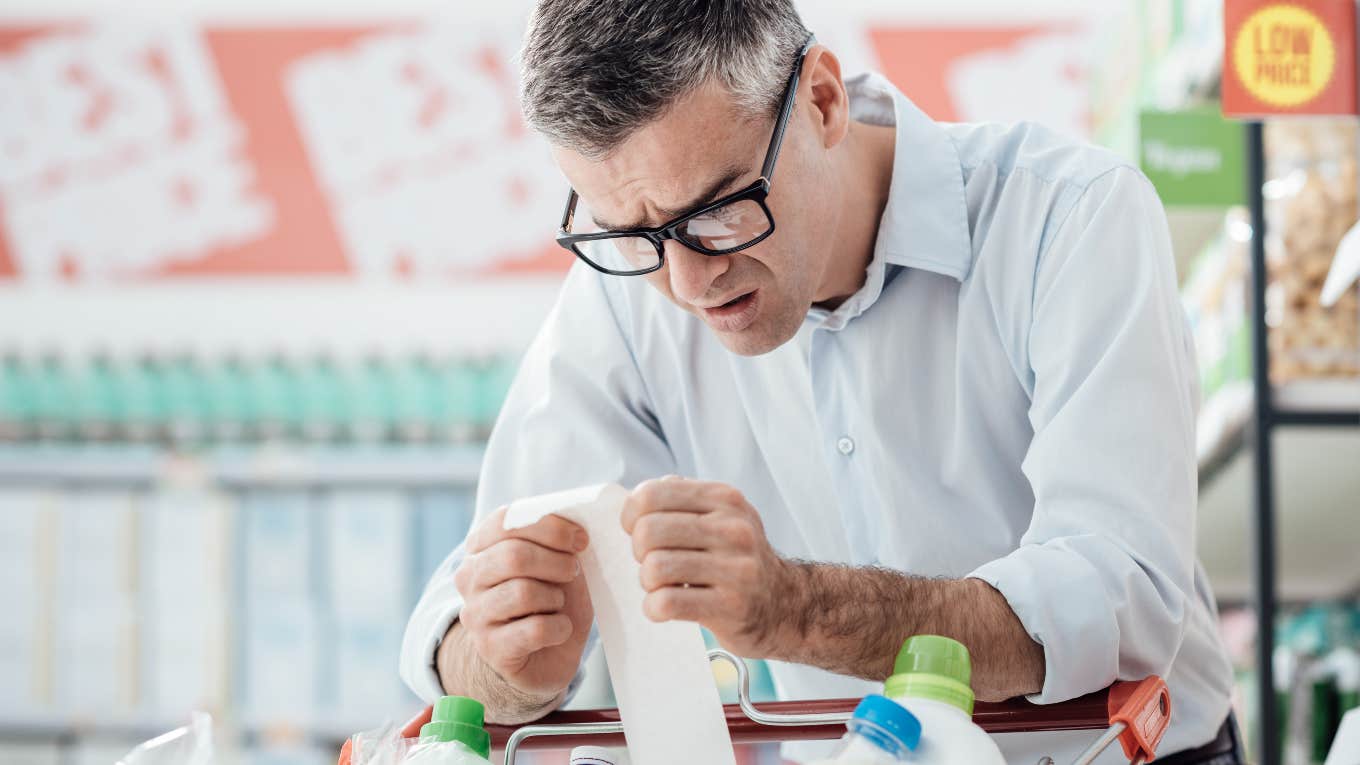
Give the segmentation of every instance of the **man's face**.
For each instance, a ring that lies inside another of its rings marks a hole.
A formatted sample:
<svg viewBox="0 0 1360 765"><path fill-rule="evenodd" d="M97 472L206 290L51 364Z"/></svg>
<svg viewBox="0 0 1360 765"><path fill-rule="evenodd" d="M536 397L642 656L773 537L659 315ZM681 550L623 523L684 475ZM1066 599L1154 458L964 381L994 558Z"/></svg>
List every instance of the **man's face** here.
<svg viewBox="0 0 1360 765"><path fill-rule="evenodd" d="M815 119L805 106L804 84L800 84L799 100L789 121L767 201L776 229L766 240L733 254L712 256L697 252L672 239L664 243L664 267L644 277L676 305L702 319L730 351L744 355L766 354L796 334L824 279L839 211L825 150L815 134ZM569 149L554 149L556 160L582 199L578 217L585 213L607 229L657 227L705 203L741 189L756 179L774 127L774 117L750 119L737 109L730 92L710 84L681 99L664 117L640 129L604 160L591 160Z"/></svg>

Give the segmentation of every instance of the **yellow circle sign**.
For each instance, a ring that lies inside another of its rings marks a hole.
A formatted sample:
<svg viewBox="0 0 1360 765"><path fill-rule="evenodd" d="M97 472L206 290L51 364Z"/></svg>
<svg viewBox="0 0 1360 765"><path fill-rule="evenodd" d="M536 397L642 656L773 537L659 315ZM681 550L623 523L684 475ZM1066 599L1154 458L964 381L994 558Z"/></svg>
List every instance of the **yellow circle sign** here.
<svg viewBox="0 0 1360 765"><path fill-rule="evenodd" d="M1296 107L1316 98L1326 87L1333 75L1336 59L1335 45L1327 28L1315 14L1299 6L1280 4L1265 7L1249 16L1239 30L1234 42L1233 59L1237 76L1251 95L1275 107Z"/></svg>

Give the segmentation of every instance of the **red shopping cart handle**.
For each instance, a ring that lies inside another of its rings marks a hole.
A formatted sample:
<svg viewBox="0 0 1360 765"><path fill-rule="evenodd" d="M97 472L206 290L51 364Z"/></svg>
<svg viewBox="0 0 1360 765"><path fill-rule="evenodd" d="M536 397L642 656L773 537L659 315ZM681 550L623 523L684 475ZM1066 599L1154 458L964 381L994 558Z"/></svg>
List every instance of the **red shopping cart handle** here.
<svg viewBox="0 0 1360 765"><path fill-rule="evenodd" d="M1110 724L1124 723L1125 729L1120 735L1121 744L1129 762L1137 761L1141 755L1143 762L1151 762L1169 724L1171 709L1170 694L1165 682L1159 676L1150 676L1141 681L1117 683L1109 689L1107 706Z"/></svg>
<svg viewBox="0 0 1360 765"><path fill-rule="evenodd" d="M1033 732L1064 730L1102 730L1119 721L1129 727L1121 738L1126 752L1142 752L1149 760L1169 720L1169 698L1164 681L1154 676L1141 681L1119 682L1107 689L1059 704L1038 705L1019 699L998 703L976 703L973 720L988 733ZM771 727L751 721L735 703L723 706L734 744L836 739L844 733L843 723ZM760 703L760 711L780 714L851 713L860 698ZM537 736L525 740L520 749L560 749L583 745L619 746L625 743L621 734ZM533 723L547 725L593 722L619 722L618 709L556 711ZM502 747L518 726L487 725L494 747ZM407 737L418 736L420 727L431 719L429 708L408 723L402 734ZM338 765L349 765L350 744L346 742Z"/></svg>

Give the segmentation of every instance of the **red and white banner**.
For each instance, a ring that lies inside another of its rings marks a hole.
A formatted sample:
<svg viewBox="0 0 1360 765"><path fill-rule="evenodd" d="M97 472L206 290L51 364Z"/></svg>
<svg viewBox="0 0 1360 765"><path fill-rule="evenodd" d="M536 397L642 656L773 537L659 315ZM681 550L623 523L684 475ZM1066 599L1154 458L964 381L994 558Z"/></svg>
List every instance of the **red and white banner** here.
<svg viewBox="0 0 1360 765"><path fill-rule="evenodd" d="M519 118L514 60L522 31L517 25L409 22L387 25L242 27L132 18L38 27L0 26L0 278L35 283L151 283L173 277L338 277L439 280L561 272L571 259L551 241L566 188L539 138L526 131ZM1031 117L1081 135L1087 129L1080 35L1060 26L926 28L863 24L822 41L854 47L859 60L882 69L939 120Z"/></svg>

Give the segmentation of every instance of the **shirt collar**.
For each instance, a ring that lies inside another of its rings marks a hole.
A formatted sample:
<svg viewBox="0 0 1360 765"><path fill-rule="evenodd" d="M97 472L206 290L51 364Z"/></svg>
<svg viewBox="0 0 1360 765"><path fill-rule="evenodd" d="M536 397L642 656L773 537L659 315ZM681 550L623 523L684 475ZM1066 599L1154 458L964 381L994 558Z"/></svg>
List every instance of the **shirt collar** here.
<svg viewBox="0 0 1360 765"><path fill-rule="evenodd" d="M896 127L894 161L888 199L882 214L873 257L866 270L866 284L833 312L817 309L808 312L811 319L823 320L825 328L837 329L872 305L883 291L888 263L931 271L963 281L972 266L972 250L962 172L957 150L947 133L880 74L866 73L846 80L852 119L863 123Z"/></svg>

